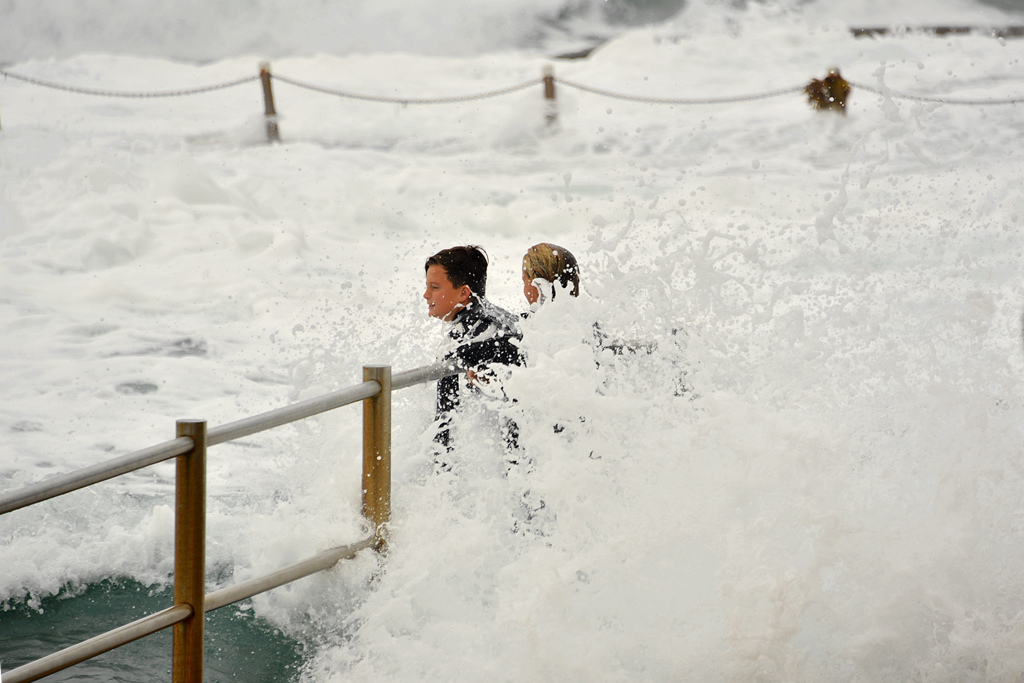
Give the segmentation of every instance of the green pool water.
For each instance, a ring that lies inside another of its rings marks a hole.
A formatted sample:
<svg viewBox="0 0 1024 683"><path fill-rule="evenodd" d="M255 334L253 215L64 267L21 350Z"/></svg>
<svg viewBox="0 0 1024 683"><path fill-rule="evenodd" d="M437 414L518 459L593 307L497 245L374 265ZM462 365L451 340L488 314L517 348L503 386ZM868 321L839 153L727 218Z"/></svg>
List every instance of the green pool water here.
<svg viewBox="0 0 1024 683"><path fill-rule="evenodd" d="M169 589L159 591L128 580L108 581L88 586L84 591L70 595L66 592L43 600L37 608L22 602L0 610L0 672L5 672L172 605L173 592ZM269 623L233 604L206 614L205 645L205 682L270 681L285 683L295 680L303 660L304 646L274 629ZM171 680L172 629L165 630L66 669L43 679L49 683L61 681L92 681L108 683L147 683Z"/></svg>

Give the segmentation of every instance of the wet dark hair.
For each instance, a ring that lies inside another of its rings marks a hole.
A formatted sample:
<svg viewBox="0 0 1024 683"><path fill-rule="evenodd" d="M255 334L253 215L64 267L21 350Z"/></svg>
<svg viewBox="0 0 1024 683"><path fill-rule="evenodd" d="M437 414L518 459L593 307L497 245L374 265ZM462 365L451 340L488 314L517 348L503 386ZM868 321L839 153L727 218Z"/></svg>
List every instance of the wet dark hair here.
<svg viewBox="0 0 1024 683"><path fill-rule="evenodd" d="M450 282L457 288L467 285L474 294L480 297L485 297L488 260L487 255L483 248L475 245L453 247L440 251L427 259L425 265L425 272L432 265L437 265L443 267Z"/></svg>

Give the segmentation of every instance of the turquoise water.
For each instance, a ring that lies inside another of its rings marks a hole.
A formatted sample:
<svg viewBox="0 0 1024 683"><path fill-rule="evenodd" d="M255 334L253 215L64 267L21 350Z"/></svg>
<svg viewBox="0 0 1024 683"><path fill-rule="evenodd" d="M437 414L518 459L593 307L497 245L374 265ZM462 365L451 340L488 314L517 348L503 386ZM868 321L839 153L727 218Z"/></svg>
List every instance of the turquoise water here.
<svg viewBox="0 0 1024 683"><path fill-rule="evenodd" d="M37 608L23 602L0 612L0 670L7 671L172 605L173 591L169 588L151 588L130 580L107 580L78 591L67 590L41 601ZM205 682L212 683L235 681L266 681L287 682L295 679L303 660L303 644L285 636L237 605L230 605L206 614ZM70 681L102 681L106 683L139 683L171 679L172 629L165 630L46 677L47 682Z"/></svg>

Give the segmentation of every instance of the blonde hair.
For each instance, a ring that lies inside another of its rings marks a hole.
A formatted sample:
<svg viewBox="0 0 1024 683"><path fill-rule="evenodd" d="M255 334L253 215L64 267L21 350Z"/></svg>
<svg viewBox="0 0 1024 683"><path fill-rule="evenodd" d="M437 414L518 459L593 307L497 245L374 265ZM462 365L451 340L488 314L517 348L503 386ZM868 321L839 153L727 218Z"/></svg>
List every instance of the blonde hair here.
<svg viewBox="0 0 1024 683"><path fill-rule="evenodd" d="M562 288L570 288L570 296L579 296L579 266L574 256L567 250L560 246L548 243L540 243L529 248L523 259L523 272L530 281L542 279L553 284L558 284ZM553 299L558 288L552 288Z"/></svg>

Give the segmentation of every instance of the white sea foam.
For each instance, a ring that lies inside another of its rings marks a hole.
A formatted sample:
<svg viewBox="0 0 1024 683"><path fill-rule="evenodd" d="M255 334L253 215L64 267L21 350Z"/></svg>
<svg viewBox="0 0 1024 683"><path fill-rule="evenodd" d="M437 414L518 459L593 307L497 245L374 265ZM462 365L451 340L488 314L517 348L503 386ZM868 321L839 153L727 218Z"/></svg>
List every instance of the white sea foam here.
<svg viewBox="0 0 1024 683"><path fill-rule="evenodd" d="M0 403L0 490L6 491L170 438L177 418L198 417L220 424L357 382L362 364L386 362L402 370L430 362L439 332L420 299L424 257L455 243L482 243L492 256L489 292L494 302L521 312L519 260L528 245L549 240L573 250L583 266L583 297L558 299L524 324L530 362L506 386L532 468L503 476L500 438L460 443L461 475L434 476L428 450L434 390L422 385L396 395L393 541L382 566L372 554L254 601L257 613L314 644L301 680L1015 680L1024 669L1022 509L1024 386L1020 117L1016 106L952 106L892 97L907 92L968 99L1023 97L1022 42L976 36L852 38L843 19L1012 21L989 7L949 2L923 17L915 5L846 3L830 18L821 6L691 7L662 26L625 31L583 61L555 63L557 76L594 87L652 97L717 97L801 86L835 64L849 80L890 94L854 90L847 118L811 112L800 93L731 105L669 106L610 99L559 86L559 128L545 129L540 87L468 104L400 107L336 98L276 83L282 145L265 146L258 84L166 101L97 98L49 90L10 79L0 82L0 257L3 397ZM359 535L359 412L353 408L210 451L210 586L246 579ZM31 600L118 574L162 584L172 571L172 467L164 465L0 518L0 599ZM273 72L338 90L412 97L473 93L539 78L546 56L521 47L436 58L405 52L290 54L273 60ZM253 75L259 58L242 54L200 65L138 55L130 43L98 53L21 61L6 68L23 75L104 90L173 90ZM593 322L636 351L619 355L593 345Z"/></svg>

